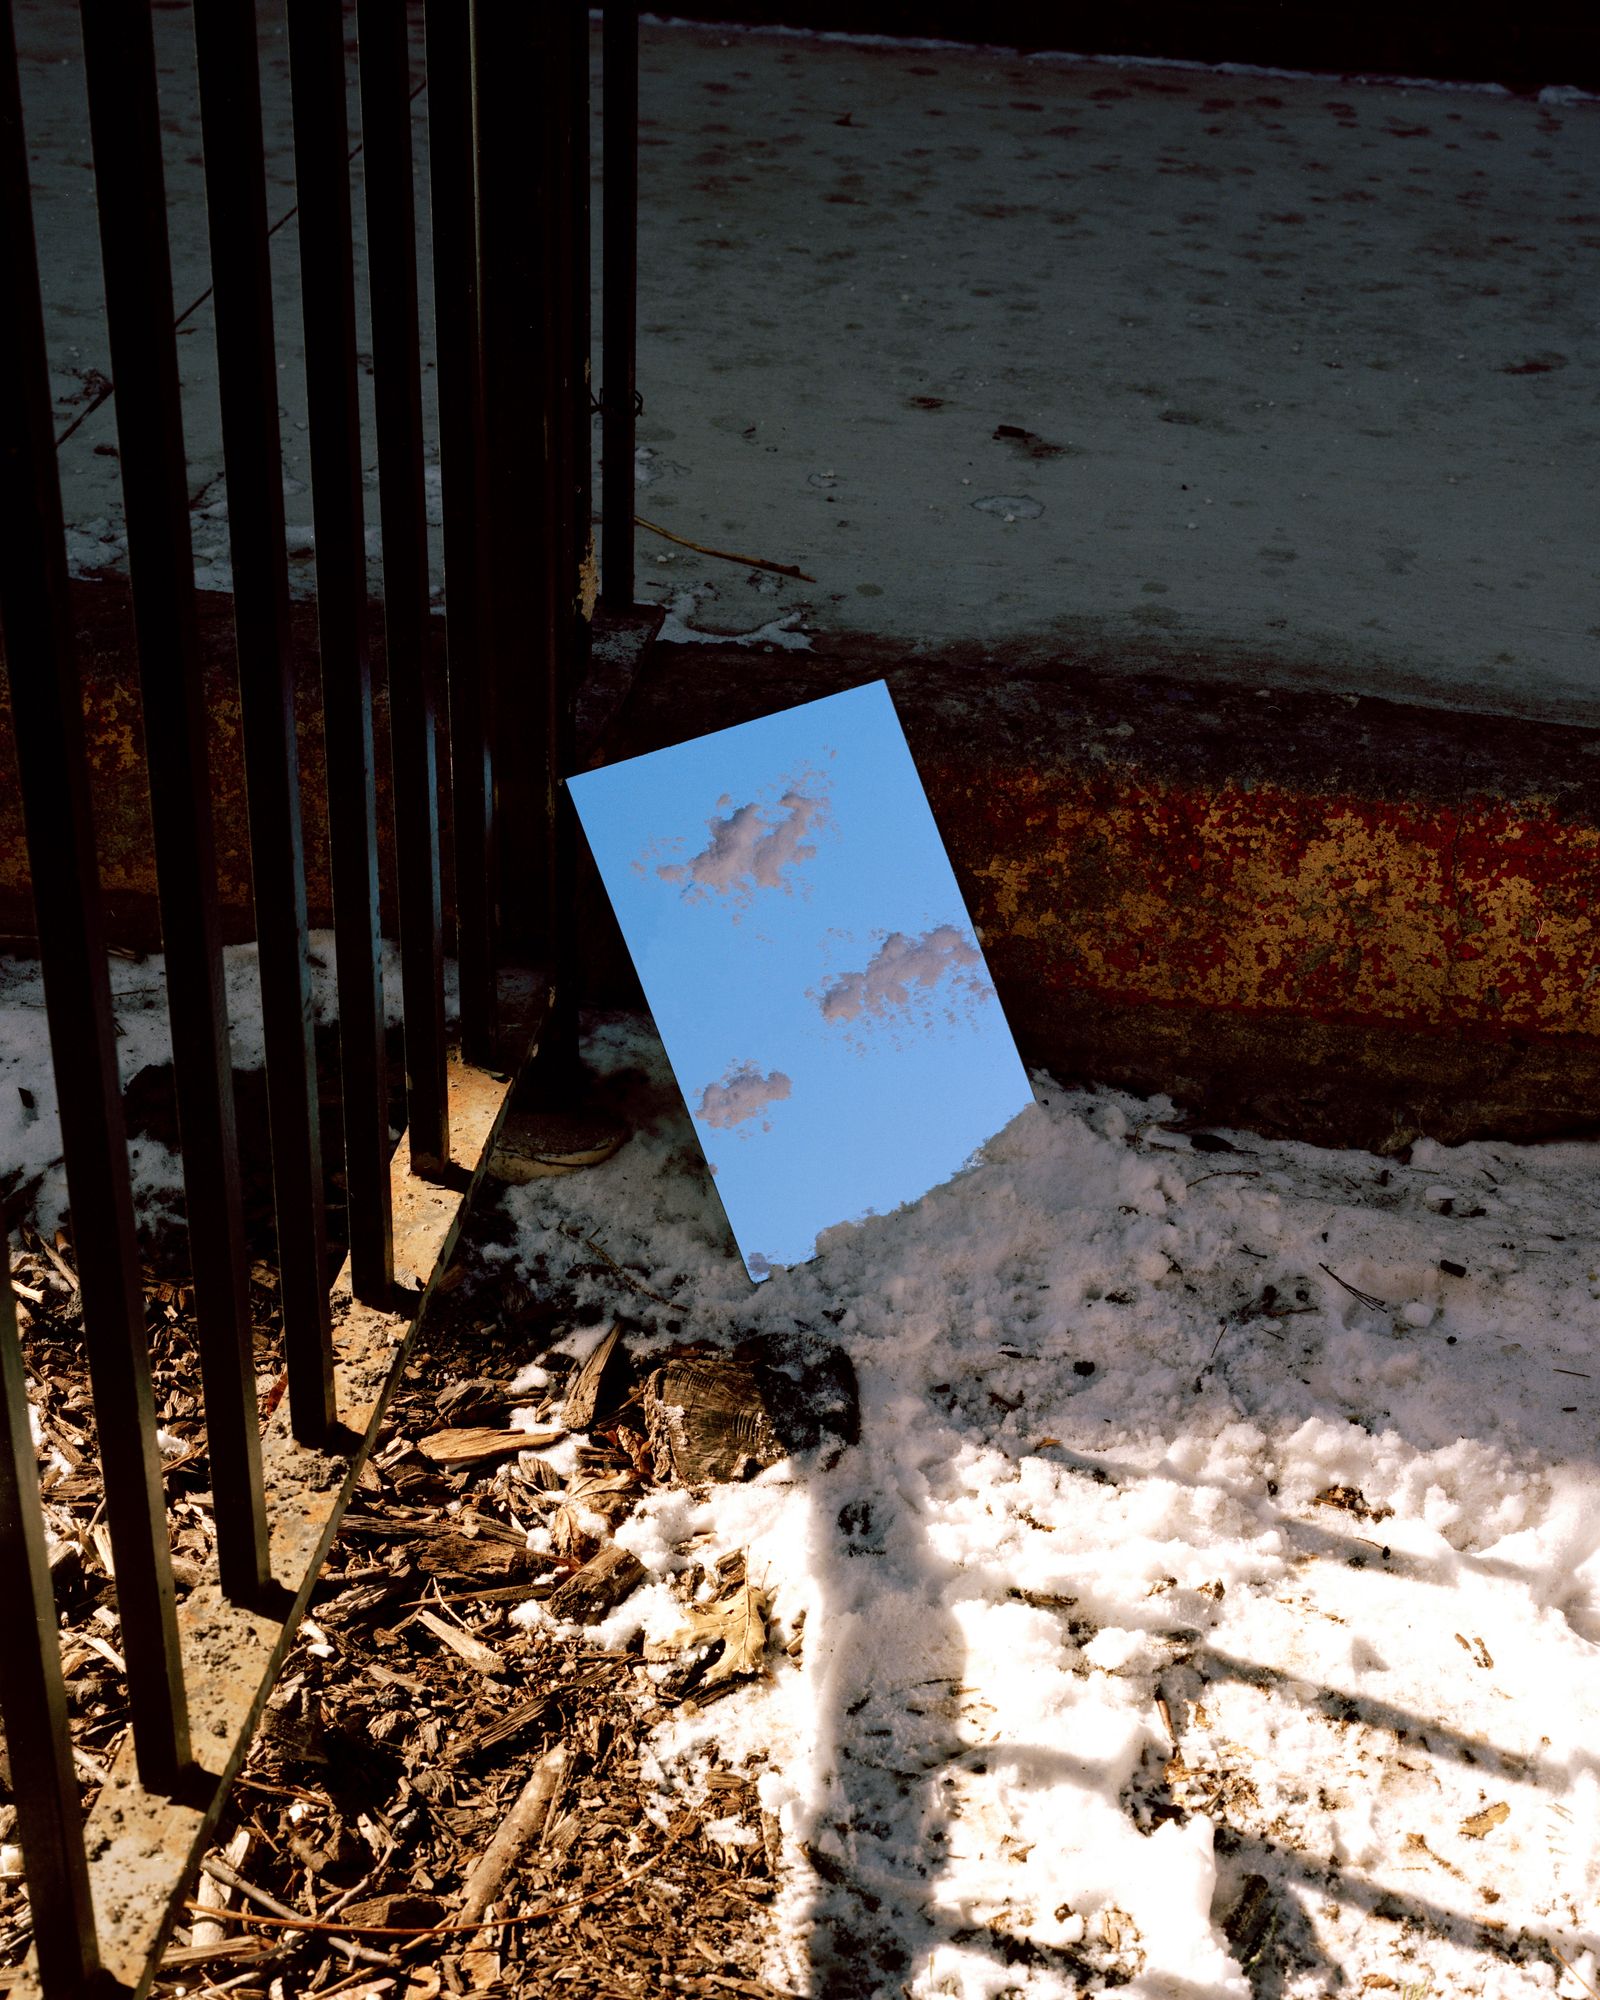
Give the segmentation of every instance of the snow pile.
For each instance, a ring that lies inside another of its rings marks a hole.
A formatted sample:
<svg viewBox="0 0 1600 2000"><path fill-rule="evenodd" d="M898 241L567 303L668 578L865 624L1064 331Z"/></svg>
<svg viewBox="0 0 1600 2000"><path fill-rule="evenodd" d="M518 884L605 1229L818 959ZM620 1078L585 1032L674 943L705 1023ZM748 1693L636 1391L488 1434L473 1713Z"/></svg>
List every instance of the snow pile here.
<svg viewBox="0 0 1600 2000"><path fill-rule="evenodd" d="M711 1759L752 1774L783 1839L781 1984L816 1994L1236 1996L1355 1992L1523 1996L1600 1980L1600 1520L1592 1390L1600 1147L1417 1146L1408 1164L1233 1134L1231 1149L1175 1131L1169 1103L1051 1085L969 1172L905 1211L830 1231L819 1256L753 1290L740 1270L658 1045L637 1023L608 1022L591 1041L597 1067L640 1070L637 1136L602 1170L506 1192L520 1235L505 1255L540 1284L565 1282L582 1312L622 1308L651 1327L638 1344L808 1328L846 1347L861 1385L860 1446L776 1466L747 1484L656 1495L619 1532L651 1579L593 1638L622 1645L666 1616L663 1579L736 1548L775 1603L770 1675L657 1730L660 1803L703 1798ZM566 1230L577 1224L673 1309L629 1293Z"/></svg>
<svg viewBox="0 0 1600 2000"><path fill-rule="evenodd" d="M0 1192L39 1181L31 1205L37 1225L48 1234L58 1226L68 1205L42 977L37 960L0 959ZM159 954L140 959L113 957L109 965L120 1077L125 1088L146 1067L171 1063L172 1046L166 996L164 958ZM264 1067L265 1055L257 949L253 943L224 948L224 977L234 1068L245 1071ZM141 1138L129 1145L136 1203L149 1212L169 1207L181 1195L182 1169L176 1153L153 1139ZM319 1025L337 1019L333 932L311 932L309 962L313 1018ZM386 1024L392 1027L401 1020L399 948L386 940L382 951ZM453 1013L457 1002L453 964L447 967L447 1010Z"/></svg>

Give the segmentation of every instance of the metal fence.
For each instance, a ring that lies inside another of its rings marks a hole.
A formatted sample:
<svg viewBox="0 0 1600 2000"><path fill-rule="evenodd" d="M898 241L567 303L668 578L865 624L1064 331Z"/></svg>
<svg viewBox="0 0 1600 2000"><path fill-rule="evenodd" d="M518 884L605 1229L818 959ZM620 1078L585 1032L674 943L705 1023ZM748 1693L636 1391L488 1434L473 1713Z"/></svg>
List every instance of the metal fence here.
<svg viewBox="0 0 1600 2000"><path fill-rule="evenodd" d="M194 7L288 1395L264 1426L256 1400L150 0L81 0L84 49L216 1531L217 1572L176 1604L164 1507L75 654L11 0L0 0L0 607L131 1715L131 1739L81 1824L45 1547L34 1449L9 1282L0 1282L0 1698L24 1855L36 1952L21 1989L46 1995L142 1990L240 1761L537 1030L540 1066L576 1060L571 934L573 827L559 780L571 768L573 695L585 664L590 557L589 70L587 11L572 0L429 0L424 21L459 991L459 1048L446 1028L436 675L432 672L412 151L413 49L405 0L359 0L356 9L404 1017L406 1135L390 1145L379 918L373 679L368 654L345 17L341 0L287 0L348 1191L349 1258L330 1282L310 979L258 57L253 0L203 0ZM606 600L631 604L637 46L633 6L606 8L605 331ZM541 966L540 1011L516 1015L504 1004L503 970L516 957Z"/></svg>

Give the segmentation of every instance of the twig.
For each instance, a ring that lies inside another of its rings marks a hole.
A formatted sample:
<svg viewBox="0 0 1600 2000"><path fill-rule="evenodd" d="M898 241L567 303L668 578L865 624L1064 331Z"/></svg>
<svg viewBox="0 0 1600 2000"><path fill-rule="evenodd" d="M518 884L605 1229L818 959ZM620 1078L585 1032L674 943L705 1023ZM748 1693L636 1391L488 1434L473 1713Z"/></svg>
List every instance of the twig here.
<svg viewBox="0 0 1600 2000"><path fill-rule="evenodd" d="M338 1934L339 1926L305 1916L251 1884L225 1863L214 1857L208 1857L202 1864L203 1871L272 1914L261 1918L245 1912L208 1910L195 1899L186 1899L190 1907L204 1910L206 1917L214 1923L229 1920L274 1928L333 1933ZM390 1958L335 1935L333 1939L334 1947L350 1960L390 1967Z"/></svg>
<svg viewBox="0 0 1600 2000"><path fill-rule="evenodd" d="M636 515L635 524L663 538L701 554L804 581L814 583L816 579L795 566L733 553L704 545L672 532L653 522Z"/></svg>
<svg viewBox="0 0 1600 2000"><path fill-rule="evenodd" d="M204 2000L204 1994L229 1994L240 1986L254 1986L262 1974L262 1964L268 1964L274 1955L270 1952L261 1952L258 1962L243 1972L238 1972L218 1986L213 1978L206 1978L206 1984L194 1989L196 2000ZM368 1981L373 1976L368 1972L360 1972L357 1977Z"/></svg>
<svg viewBox="0 0 1600 2000"><path fill-rule="evenodd" d="M1561 1964L1595 2000L1600 2000L1600 1995L1592 1984L1577 1970L1556 1945L1548 1940L1544 1940L1548 1948Z"/></svg>
<svg viewBox="0 0 1600 2000"><path fill-rule="evenodd" d="M577 1228L558 1225L562 1233L574 1240L579 1241L601 1258L633 1289L655 1302L671 1308L674 1302L661 1296L642 1284L599 1243L593 1237L584 1235Z"/></svg>
<svg viewBox="0 0 1600 2000"><path fill-rule="evenodd" d="M465 1884L460 1909L463 1922L481 1917L523 1848L538 1837L548 1818L566 1773L569 1754L565 1745L558 1743L540 1757L527 1783L472 1870Z"/></svg>
<svg viewBox="0 0 1600 2000"><path fill-rule="evenodd" d="M366 1972L360 1972L349 1976L335 1984L319 1989L318 2000L333 2000L333 1996L353 1992L364 1985L371 1985L372 1975Z"/></svg>
<svg viewBox="0 0 1600 2000"><path fill-rule="evenodd" d="M1351 1285L1324 1263L1319 1263L1319 1268L1357 1300L1375 1309L1389 1310L1387 1302Z"/></svg>
<svg viewBox="0 0 1600 2000"><path fill-rule="evenodd" d="M326 1808L333 1803L327 1796L296 1787L276 1785L242 1774L233 1779L234 1786L253 1790L268 1795L296 1800Z"/></svg>
<svg viewBox="0 0 1600 2000"><path fill-rule="evenodd" d="M373 1984L373 1975L368 1972L360 1972L348 1976L335 1984L319 1989L318 2000L333 2000L333 1996L349 1993L354 1993L356 1989Z"/></svg>
<svg viewBox="0 0 1600 2000"><path fill-rule="evenodd" d="M72 1291L79 1291L79 1279L77 1274L51 1242L40 1231L34 1230L33 1234L38 1247Z"/></svg>
<svg viewBox="0 0 1600 2000"><path fill-rule="evenodd" d="M1260 1178L1260 1170L1213 1170L1188 1183L1190 1187L1196 1186L1212 1178L1225 1177Z"/></svg>
<svg viewBox="0 0 1600 2000"><path fill-rule="evenodd" d="M591 1892L517 1915L484 1917L468 1924L457 1921L422 1927L412 1927L340 1924L291 1915L283 1917L246 1911L228 1911L221 1914L229 1921L257 1927L332 1934L345 1937L388 1937L417 1940L481 1931L497 1927L517 1927L542 1921L569 1909L590 1906L636 1883L663 1861L671 1848L665 1846L644 1865ZM374 1961L389 1967L391 1960L374 1955ZM187 1907L194 1907L194 1899L185 1899Z"/></svg>

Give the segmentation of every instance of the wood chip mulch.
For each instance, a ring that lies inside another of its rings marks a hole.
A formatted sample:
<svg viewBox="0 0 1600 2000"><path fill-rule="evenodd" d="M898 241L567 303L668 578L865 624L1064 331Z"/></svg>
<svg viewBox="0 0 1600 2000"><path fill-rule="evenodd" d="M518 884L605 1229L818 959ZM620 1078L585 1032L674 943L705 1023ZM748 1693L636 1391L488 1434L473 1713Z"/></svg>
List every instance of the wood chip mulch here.
<svg viewBox="0 0 1600 2000"><path fill-rule="evenodd" d="M708 1769L701 1796L665 1805L640 1772L645 1738L680 1701L715 1699L735 1682L712 1671L719 1648L654 1668L637 1651L599 1653L546 1624L514 1621L515 1606L627 1567L609 1534L655 1477L638 1389L612 1370L572 1474L511 1455L505 1429L513 1402L542 1406L533 1420L557 1430L579 1370L548 1350L566 1329L559 1300L537 1300L495 1272L485 1252L502 1224L491 1195L477 1204L312 1599L312 1605L152 1989L162 1994L433 1996L447 1994L769 1996L777 1826L760 1811L752 1770ZM126 1702L71 1243L24 1230L12 1263L40 1449L74 1745L87 1810L125 1731ZM146 1304L179 1590L187 1591L210 1565L212 1532L191 1295L180 1267L151 1254ZM281 1378L274 1273L265 1261L255 1268L258 1380L265 1403ZM26 1891L14 1873L0 1877L0 1993L30 1945ZM743 1584L726 1558L675 1580L682 1598ZM9 1766L0 1762L0 1845L16 1841ZM549 1387L513 1398L510 1380L533 1361L547 1368ZM501 1438L454 1457L441 1432ZM458 1930L464 1907L510 1922ZM527 1531L543 1527L550 1547L530 1553Z"/></svg>

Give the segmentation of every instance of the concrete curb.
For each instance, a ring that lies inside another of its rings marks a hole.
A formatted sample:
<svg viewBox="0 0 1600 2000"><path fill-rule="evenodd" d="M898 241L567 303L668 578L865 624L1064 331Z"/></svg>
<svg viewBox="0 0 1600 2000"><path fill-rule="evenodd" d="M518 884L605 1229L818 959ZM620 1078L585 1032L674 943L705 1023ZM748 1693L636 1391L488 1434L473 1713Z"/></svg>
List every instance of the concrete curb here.
<svg viewBox="0 0 1600 2000"><path fill-rule="evenodd" d="M808 655L765 656L733 647L659 647L624 719L613 752L627 755L882 674L888 680L1024 1055L1058 1074L1169 1092L1202 1115L1323 1140L1395 1150L1423 1132L1448 1141L1483 1134L1527 1138L1600 1127L1600 732L1353 697L1131 674L1114 658L1064 660L1031 648L935 655L854 642Z"/></svg>
<svg viewBox="0 0 1600 2000"><path fill-rule="evenodd" d="M139 952L159 950L161 931L153 861L143 723L127 580L116 574L72 583L72 611L87 722L86 739L109 936L114 944ZM211 722L211 771L222 933L226 943L244 942L255 935L231 595L198 591L197 616ZM319 651L315 602L291 604L291 628L298 675L295 700L310 922L315 928L332 925ZM576 706L580 745L606 741L637 667L663 619L660 609L641 606L630 618L596 614L590 675ZM0 700L0 948L29 949L34 925L20 798L14 779L9 699ZM374 685L380 893L385 934L397 935L383 607L369 606L368 628ZM448 704L444 697L445 621L430 621L441 731L440 768L448 771ZM453 857L447 779L441 817L445 918L453 926ZM7 687L4 657L0 651L0 691Z"/></svg>
<svg viewBox="0 0 1600 2000"><path fill-rule="evenodd" d="M612 732L610 757L626 757L880 676L888 680L1024 1055L1058 1075L1168 1093L1199 1116L1324 1141L1395 1151L1417 1136L1533 1138L1600 1128L1600 731L1261 684L1268 661L1207 662L1208 679L1142 672L1125 651L1080 645L1068 659L1034 645L929 652L853 637L797 654L728 644L657 647ZM101 847L113 939L139 950L158 944L137 696L127 650L123 586L75 586ZM205 596L201 624L214 681L216 799L225 930L232 940L253 934L228 598ZM330 921L312 614L301 606L301 737L312 921ZM590 994L603 1003L638 999L629 960L592 875L583 900ZM25 942L33 922L15 786L0 788L0 934ZM12 755L0 709L0 770Z"/></svg>

